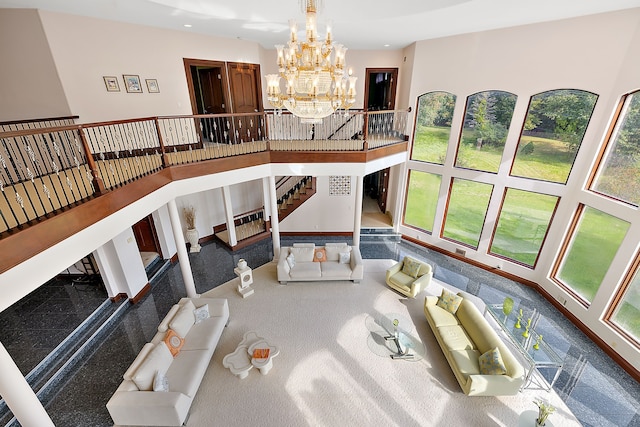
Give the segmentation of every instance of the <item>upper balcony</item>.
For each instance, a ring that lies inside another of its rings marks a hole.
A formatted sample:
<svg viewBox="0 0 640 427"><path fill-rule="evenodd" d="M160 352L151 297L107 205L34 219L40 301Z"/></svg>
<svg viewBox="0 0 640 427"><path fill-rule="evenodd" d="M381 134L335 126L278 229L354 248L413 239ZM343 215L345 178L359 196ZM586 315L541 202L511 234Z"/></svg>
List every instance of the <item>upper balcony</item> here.
<svg viewBox="0 0 640 427"><path fill-rule="evenodd" d="M0 273L5 271L173 181L269 163L363 163L407 150L408 109L388 111L337 113L325 118L321 124L302 123L292 115L273 112L156 117L99 123L62 125L57 121L51 126L43 126L41 121L30 125L3 127L0 136L0 247L4 255L0 260Z"/></svg>

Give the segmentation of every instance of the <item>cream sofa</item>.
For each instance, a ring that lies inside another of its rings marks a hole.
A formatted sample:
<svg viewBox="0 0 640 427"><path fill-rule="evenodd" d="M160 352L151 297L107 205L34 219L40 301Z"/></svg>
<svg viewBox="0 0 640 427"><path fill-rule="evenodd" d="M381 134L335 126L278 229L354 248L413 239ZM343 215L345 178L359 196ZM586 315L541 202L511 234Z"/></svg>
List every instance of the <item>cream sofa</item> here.
<svg viewBox="0 0 640 427"><path fill-rule="evenodd" d="M345 243L327 243L323 246L317 246L313 243L296 243L291 247L281 247L280 256L277 266L277 278L280 283L285 284L290 281L316 281L339 280L351 280L356 283L363 279L363 264L360 250L355 246L350 246ZM321 256L324 252L325 258Z"/></svg>
<svg viewBox="0 0 640 427"><path fill-rule="evenodd" d="M115 425L158 426L181 426L187 418L190 407L229 317L228 303L226 299L202 298L183 298L173 306L160 324L152 341L144 346L132 364L124 374L122 382L106 405ZM180 344L174 337L169 336L171 330L183 338L181 347L174 358L169 347L177 348ZM208 308L208 318L205 314ZM196 320L196 313L200 318Z"/></svg>
<svg viewBox="0 0 640 427"><path fill-rule="evenodd" d="M437 305L439 297L435 296L426 296L424 306L424 312L428 322L452 370L464 393L471 396L487 396L516 395L523 385L525 370L478 309L468 298L463 298L455 314ZM480 373L479 361L480 355L494 348L498 348L500 354L506 370L505 374L484 375Z"/></svg>

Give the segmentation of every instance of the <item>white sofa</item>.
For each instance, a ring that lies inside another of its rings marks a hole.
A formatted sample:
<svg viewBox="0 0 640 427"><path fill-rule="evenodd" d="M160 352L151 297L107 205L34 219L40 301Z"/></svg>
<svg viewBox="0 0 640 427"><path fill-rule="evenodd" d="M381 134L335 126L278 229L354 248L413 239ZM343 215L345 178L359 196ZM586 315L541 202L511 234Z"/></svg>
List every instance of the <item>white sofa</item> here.
<svg viewBox="0 0 640 427"><path fill-rule="evenodd" d="M427 320L450 366L464 393L470 396L486 396L517 395L523 385L525 372L523 367L503 342L487 320L469 298L464 298L464 293L458 293L463 299L454 314L439 306L437 301L442 297L430 296L425 297L424 312ZM481 374L480 356L496 347L499 352L506 371L502 374Z"/></svg>
<svg viewBox="0 0 640 427"><path fill-rule="evenodd" d="M323 246L317 246L313 243L296 243L291 247L281 247L280 256L277 266L277 276L280 283L285 284L290 281L317 281L340 280L350 280L356 283L363 279L363 264L360 250L355 246L350 246L345 243L327 243Z"/></svg>
<svg viewBox="0 0 640 427"><path fill-rule="evenodd" d="M190 407L229 317L228 303L226 299L202 298L183 298L173 306L158 327L158 331L150 343L145 344L139 354L123 376L124 379L107 404L107 409L116 425L156 426L181 426L187 418ZM171 351L172 346L174 351L178 350L174 357ZM184 339L175 339L175 334Z"/></svg>

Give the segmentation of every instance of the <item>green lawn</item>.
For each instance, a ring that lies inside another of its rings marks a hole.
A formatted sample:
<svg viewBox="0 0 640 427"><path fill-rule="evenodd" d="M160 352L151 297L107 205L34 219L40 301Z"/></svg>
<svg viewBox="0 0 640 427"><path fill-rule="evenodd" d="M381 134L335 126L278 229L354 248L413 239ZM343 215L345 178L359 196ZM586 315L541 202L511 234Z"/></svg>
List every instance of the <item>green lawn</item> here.
<svg viewBox="0 0 640 427"><path fill-rule="evenodd" d="M626 232L628 224L615 218L592 209L587 209L588 214L583 221L559 273L560 279L589 301L593 299ZM519 262L532 266L537 256L556 201L555 197L522 191L509 207L505 207L491 251ZM457 179L450 201L443 236L476 247L484 222L491 185ZM563 142L534 137L525 137L519 146L512 170L513 175L564 183L570 171L573 158ZM432 230L437 197L434 193L440 187L440 176L412 171L405 215L405 223L428 231ZM412 159L436 163L444 163L450 131L450 128L418 127L412 155ZM461 150L464 167L487 171L496 170L501 161L502 149L486 146L479 150L472 144L463 144ZM533 142L533 151L526 155L520 148Z"/></svg>

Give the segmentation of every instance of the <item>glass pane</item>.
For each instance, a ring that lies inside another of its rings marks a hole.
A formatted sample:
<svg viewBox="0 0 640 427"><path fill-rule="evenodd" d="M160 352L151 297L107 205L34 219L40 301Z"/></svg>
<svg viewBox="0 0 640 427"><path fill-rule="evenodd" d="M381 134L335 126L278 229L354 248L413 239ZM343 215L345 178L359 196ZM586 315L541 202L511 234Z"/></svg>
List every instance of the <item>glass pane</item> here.
<svg viewBox="0 0 640 427"><path fill-rule="evenodd" d="M497 173L500 165L503 151L517 98L514 94L501 91L487 91L468 96L464 122L456 160L456 167L465 168Z"/></svg>
<svg viewBox="0 0 640 427"><path fill-rule="evenodd" d="M440 164L444 163L446 156L454 107L456 97L452 94L444 92L433 92L421 95L418 99L417 117L411 159L416 160Z"/></svg>
<svg viewBox="0 0 640 427"><path fill-rule="evenodd" d="M494 254L500 255L532 267L534 266L555 210L558 201L558 197L508 188L500 214L490 250Z"/></svg>
<svg viewBox="0 0 640 427"><path fill-rule="evenodd" d="M592 187L596 191L621 200L637 206L640 205L640 92L636 92L627 96L624 107L622 111L602 167Z"/></svg>
<svg viewBox="0 0 640 427"><path fill-rule="evenodd" d="M441 181L441 176L434 174L411 170L410 173L404 219L405 224L411 226L427 231L432 231L435 217L438 199Z"/></svg>
<svg viewBox="0 0 640 427"><path fill-rule="evenodd" d="M634 277L626 290L622 299L617 306L610 320L634 337L636 340L640 341L640 270L636 270Z"/></svg>
<svg viewBox="0 0 640 427"><path fill-rule="evenodd" d="M584 91L567 89L550 91L532 96L511 173L516 176L560 183L566 183L574 161L593 111L598 95Z"/></svg>
<svg viewBox="0 0 640 427"><path fill-rule="evenodd" d="M629 227L629 223L590 207L586 207L579 221L578 225L563 259L556 278L570 288L587 301L591 302L596 294L609 267Z"/></svg>
<svg viewBox="0 0 640 427"><path fill-rule="evenodd" d="M493 187L492 185L470 181L462 179L454 179L448 206L444 229L442 237L454 240L468 245L477 248Z"/></svg>

